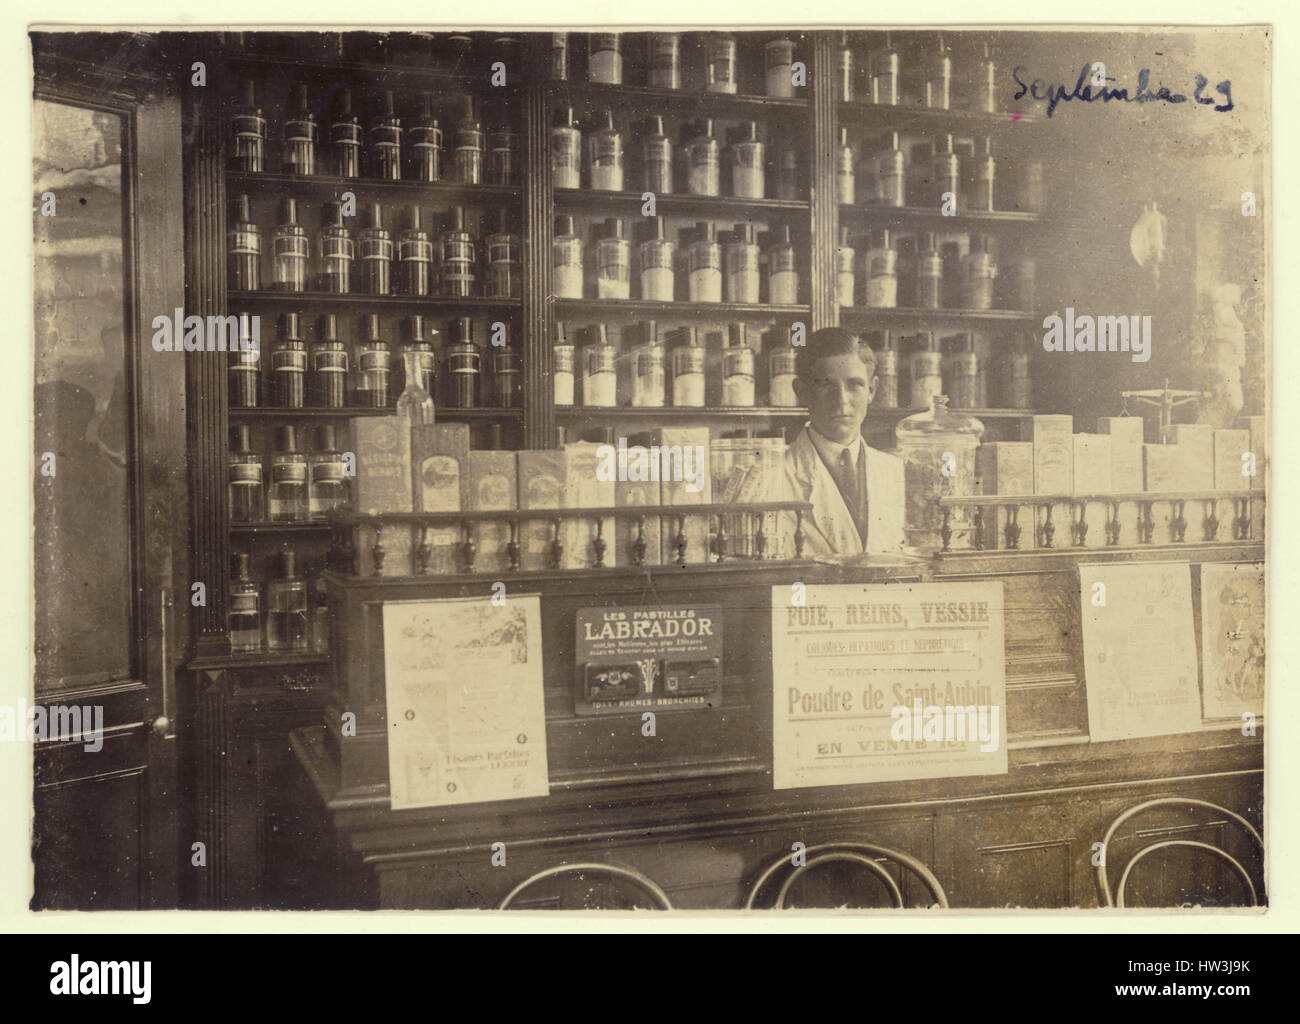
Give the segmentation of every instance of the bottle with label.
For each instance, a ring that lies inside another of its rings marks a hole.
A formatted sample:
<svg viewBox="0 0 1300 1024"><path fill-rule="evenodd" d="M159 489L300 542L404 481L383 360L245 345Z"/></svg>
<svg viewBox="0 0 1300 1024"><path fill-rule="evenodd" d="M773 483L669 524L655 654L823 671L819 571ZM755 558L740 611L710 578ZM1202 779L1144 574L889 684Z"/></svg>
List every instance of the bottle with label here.
<svg viewBox="0 0 1300 1024"><path fill-rule="evenodd" d="M897 308L897 274L898 254L893 245L894 241L892 231L888 229L878 229L872 232L871 245L866 255L866 305L875 308Z"/></svg>
<svg viewBox="0 0 1300 1024"><path fill-rule="evenodd" d="M581 153L581 133L575 121L572 107L566 107L557 112L556 121L551 132L551 151L552 183L555 188L579 188L581 183L580 179Z"/></svg>
<svg viewBox="0 0 1300 1024"><path fill-rule="evenodd" d="M886 32L884 45L871 55L871 68L872 102L876 104L896 106L899 102L900 68L899 52L893 48L890 35Z"/></svg>
<svg viewBox="0 0 1300 1024"><path fill-rule="evenodd" d="M955 309L962 307L965 292L964 263L961 242L944 242L941 247L942 275L942 308Z"/></svg>
<svg viewBox="0 0 1300 1024"><path fill-rule="evenodd" d="M1027 409L1032 407L1030 369L1030 348L1033 342L1033 335L1021 334L1015 340L1013 346L1004 358L1002 369L1001 401L1004 408L1017 409Z"/></svg>
<svg viewBox="0 0 1300 1024"><path fill-rule="evenodd" d="M938 38L937 49L927 58L925 66L925 104L928 109L950 110L952 74L953 69L951 56L941 34Z"/></svg>
<svg viewBox="0 0 1300 1024"><path fill-rule="evenodd" d="M973 211L990 212L995 209L995 178L996 168L992 150L992 142L990 137L986 136L981 140L981 147L979 155L975 161L975 175L974 186L967 205L968 209Z"/></svg>
<svg viewBox="0 0 1300 1024"><path fill-rule="evenodd" d="M636 407L663 407L666 401L664 348L658 337L658 326L656 320L640 323L636 332L638 342L630 354L631 368L631 406Z"/></svg>
<svg viewBox="0 0 1300 1024"><path fill-rule="evenodd" d="M330 144L334 174L344 178L358 178L361 172L362 130L360 119L352 110L352 96L351 89L340 90L337 111L330 126Z"/></svg>
<svg viewBox="0 0 1300 1024"><path fill-rule="evenodd" d="M473 97L465 97L462 120L457 124L454 134L454 180L460 183L476 185L482 183L484 146L484 138L481 124L475 115Z"/></svg>
<svg viewBox="0 0 1300 1024"><path fill-rule="evenodd" d="M318 247L320 271L316 287L321 291L332 294L346 294L350 289L351 272L355 256L355 243L344 223L341 204L327 201L322 207L321 226L318 236Z"/></svg>
<svg viewBox="0 0 1300 1024"><path fill-rule="evenodd" d="M643 238L638 247L638 259L640 270L640 298L646 301L674 301L674 269L675 245L665 238L665 230L663 218L656 216L644 219L642 227Z"/></svg>
<svg viewBox="0 0 1300 1024"><path fill-rule="evenodd" d="M799 407L800 403L793 388L796 378L796 350L786 339L781 345L771 349L769 357L769 404L774 407L785 408Z"/></svg>
<svg viewBox="0 0 1300 1024"><path fill-rule="evenodd" d="M787 38L778 38L768 42L765 47L765 71L766 93L769 97L788 98L795 96L793 80L794 42Z"/></svg>
<svg viewBox="0 0 1300 1024"><path fill-rule="evenodd" d="M838 201L841 205L853 205L856 199L855 178L856 157L849 143L848 129L841 127L839 131L839 143L836 178Z"/></svg>
<svg viewBox="0 0 1300 1024"><path fill-rule="evenodd" d="M237 198L232 211L231 224L227 232L227 250L228 288L232 290L246 290L253 291L261 289L261 236L257 225L252 222L248 195L240 194Z"/></svg>
<svg viewBox="0 0 1300 1024"><path fill-rule="evenodd" d="M231 407L254 408L260 405L261 378L260 319L255 321L248 313L240 313L238 323L239 344L229 353L228 370L228 402Z"/></svg>
<svg viewBox="0 0 1300 1024"><path fill-rule="evenodd" d="M487 164L486 181L488 185L510 186L515 184L516 172L517 137L515 132L505 126L499 126L488 132L486 160Z"/></svg>
<svg viewBox="0 0 1300 1024"><path fill-rule="evenodd" d="M602 116L603 127L592 133L588 139L589 153L588 165L590 187L595 190L618 191L623 190L624 170L624 158L622 136L615 126L612 111L606 110Z"/></svg>
<svg viewBox="0 0 1300 1024"><path fill-rule="evenodd" d="M265 147L267 135L267 122L256 102L253 80L243 79L241 83L241 98L230 119L231 141L231 169L249 173L262 173L265 168Z"/></svg>
<svg viewBox="0 0 1300 1024"><path fill-rule="evenodd" d="M688 247L686 254L688 285L688 297L690 302L722 302L722 290L721 249L716 239L716 231L713 222L698 222L695 229L694 238Z"/></svg>
<svg viewBox="0 0 1300 1024"><path fill-rule="evenodd" d="M337 320L335 314L324 314L318 320L318 338L311 350L311 380L310 395L312 405L319 408L343 408L346 404L346 392L349 364L348 349L337 337Z"/></svg>
<svg viewBox="0 0 1300 1024"><path fill-rule="evenodd" d="M273 522L305 522L309 515L306 455L298 449L296 429L292 424L275 427L275 452L271 455L268 501L269 519Z"/></svg>
<svg viewBox="0 0 1300 1024"><path fill-rule="evenodd" d="M317 446L308 459L310 483L309 506L310 518L318 521L326 519L331 511L346 509L348 502L348 488L345 476L345 463L343 453L338 450L336 443L336 428L332 423L317 428Z"/></svg>
<svg viewBox="0 0 1300 1024"><path fill-rule="evenodd" d="M1036 261L1034 257L1021 255L1015 257L1000 267L996 281L999 293L997 305L1002 309L1033 312L1036 304Z"/></svg>
<svg viewBox="0 0 1300 1024"><path fill-rule="evenodd" d="M498 408L520 408L522 404L523 389L522 372L522 354L507 341L504 345L492 347L492 368L494 403Z"/></svg>
<svg viewBox="0 0 1300 1024"><path fill-rule="evenodd" d="M705 348L699 344L696 328L688 326L680 329L677 336L682 343L673 348L671 354L673 407L703 407L705 403Z"/></svg>
<svg viewBox="0 0 1300 1024"><path fill-rule="evenodd" d="M246 654L259 652L262 647L261 586L251 575L251 555L246 552L235 553L230 590L230 601L227 615L231 654Z"/></svg>
<svg viewBox="0 0 1300 1024"><path fill-rule="evenodd" d="M963 260L964 304L966 308L974 310L992 310L993 290L993 283L997 273L997 269L989 249L988 238L984 235L972 235L971 240L971 250Z"/></svg>
<svg viewBox="0 0 1300 1024"><path fill-rule="evenodd" d="M673 166L674 154L672 139L665 134L663 116L655 115L645 121L642 145L643 175L644 189L659 195L671 194L673 190Z"/></svg>
<svg viewBox="0 0 1300 1024"><path fill-rule="evenodd" d="M910 392L910 406L917 408L928 408L933 397L941 394L943 390L942 373L942 356L938 348L936 336L933 332L923 332L915 339L918 347L913 351L909 364Z"/></svg>
<svg viewBox="0 0 1300 1024"><path fill-rule="evenodd" d="M370 295L389 295L391 291L391 270L394 253L394 243L391 235L383 226L382 208L378 203L372 203L367 208L367 224L359 234L358 245L360 258L361 292Z"/></svg>
<svg viewBox="0 0 1300 1024"><path fill-rule="evenodd" d="M481 354L473 339L473 320L469 317L459 317L454 321L453 340L448 349L447 360L449 383L449 407L460 409L471 409L479 406L481 371Z"/></svg>
<svg viewBox="0 0 1300 1024"><path fill-rule="evenodd" d="M659 32L650 34L647 45L647 85L652 88L679 90L682 86L680 56L680 37L678 33L667 33Z"/></svg>
<svg viewBox="0 0 1300 1024"><path fill-rule="evenodd" d="M881 147L874 157L874 165L876 181L876 199L879 204L888 207L903 207L906 201L905 180L905 160L904 153L900 146L900 133L896 131L888 131L880 139Z"/></svg>
<svg viewBox="0 0 1300 1024"><path fill-rule="evenodd" d="M950 397L950 407L966 409L976 408L978 404L977 389L980 361L974 347L974 335L968 332L957 335L953 340L953 349L949 357L949 385L945 390Z"/></svg>
<svg viewBox="0 0 1300 1024"><path fill-rule="evenodd" d="M779 152L776 162L777 169L776 198L783 200L799 200L803 198L802 181L799 153L794 146L787 143Z"/></svg>
<svg viewBox="0 0 1300 1024"><path fill-rule="evenodd" d="M593 247L596 298L601 299L630 299L631 253L631 243L624 236L623 221L618 218L606 218L603 227L603 236L597 239Z"/></svg>
<svg viewBox="0 0 1300 1024"><path fill-rule="evenodd" d="M1019 165L1019 172L1016 176L1015 208L1022 212L1039 212L1043 209L1044 197L1043 164L1039 161L1026 161Z"/></svg>
<svg viewBox="0 0 1300 1024"><path fill-rule="evenodd" d="M849 33L842 30L837 56L838 76L838 101L843 102L854 102L856 89L856 60L854 52L849 40Z"/></svg>
<svg viewBox="0 0 1300 1024"><path fill-rule="evenodd" d="M365 319L365 338L357 344L355 403L358 407L375 409L386 408L390 405L390 379L391 371L389 346L381 335L379 314L368 314Z"/></svg>
<svg viewBox="0 0 1300 1024"><path fill-rule="evenodd" d="M756 240L756 229L752 223L736 224L724 248L725 301L736 303L758 303L760 299L760 252Z"/></svg>
<svg viewBox="0 0 1300 1024"><path fill-rule="evenodd" d="M765 146L758 138L757 122L749 121L741 125L730 148L732 171L732 195L741 198L763 198L765 194Z"/></svg>
<svg viewBox="0 0 1300 1024"><path fill-rule="evenodd" d="M955 209L961 195L960 159L954 147L953 135L945 134L935 139L931 171L932 193L929 200L933 205L942 208L948 201L945 196L951 195L951 208Z"/></svg>
<svg viewBox="0 0 1300 1024"><path fill-rule="evenodd" d="M439 334L434 329L426 336L424 317L417 313L406 318L403 322L403 369L405 374L408 354L414 358L417 383L431 398L437 394L438 362L438 355L432 342ZM405 376L403 380L403 388L406 382Z"/></svg>
<svg viewBox="0 0 1300 1024"><path fill-rule="evenodd" d="M406 227L399 235L397 247L398 259L398 294L409 296L428 296L431 290L433 247L428 235L422 228L420 207L412 205L406 210Z"/></svg>
<svg viewBox="0 0 1300 1024"><path fill-rule="evenodd" d="M582 242L580 237L575 234L573 217L566 215L558 215L555 220L555 227L552 242L552 287L556 297L579 299L583 298L583 279Z"/></svg>
<svg viewBox="0 0 1300 1024"><path fill-rule="evenodd" d="M307 650L307 636L308 614L306 582L296 576L296 560L294 551L285 551L280 554L279 576L267 582L267 650L275 652Z"/></svg>
<svg viewBox="0 0 1300 1024"><path fill-rule="evenodd" d="M590 33L588 39L588 77L591 82L615 85L621 85L623 81L623 61L620 36L616 33Z"/></svg>
<svg viewBox="0 0 1300 1024"><path fill-rule="evenodd" d="M836 256L837 266L837 302L841 307L855 305L856 251L851 245L850 229L842 224L839 230L839 245Z"/></svg>
<svg viewBox="0 0 1300 1024"><path fill-rule="evenodd" d="M737 79L737 44L734 35L719 32L709 34L707 42L707 72L706 91L713 93L736 94L738 90Z"/></svg>
<svg viewBox="0 0 1300 1024"><path fill-rule="evenodd" d="M282 165L283 173L299 175L314 175L316 171L316 148L318 140L318 125L309 106L307 85L300 85L297 90L298 110L285 119L283 137L284 149Z"/></svg>
<svg viewBox="0 0 1300 1024"><path fill-rule="evenodd" d="M715 196L720 195L720 149L718 141L713 132L713 120L705 119L683 126L683 134L687 140L683 148L687 173L687 192L692 195Z"/></svg>
<svg viewBox="0 0 1300 1024"><path fill-rule="evenodd" d="M487 265L485 288L485 296L491 298L518 298L521 293L521 242L519 236L509 230L509 219L507 210L503 207L497 210L497 228L486 237Z"/></svg>
<svg viewBox="0 0 1300 1024"><path fill-rule="evenodd" d="M411 425L431 424L435 422L435 405L432 397L422 384L422 374L425 354L415 345L406 345L401 352L404 372L404 387L397 400L396 407L397 415L406 418Z"/></svg>
<svg viewBox="0 0 1300 1024"><path fill-rule="evenodd" d="M897 408L899 404L899 374L898 355L891 330L881 330L882 339L880 348L876 353L878 388L873 404L878 407L887 408Z"/></svg>
<svg viewBox="0 0 1300 1024"><path fill-rule="evenodd" d="M612 407L616 405L617 386L616 355L615 347L609 342L606 324L598 324L591 333L592 341L583 348L583 405L587 407Z"/></svg>
<svg viewBox="0 0 1300 1024"><path fill-rule="evenodd" d="M228 492L229 518L232 523L255 523L265 521L266 515L262 456L252 450L249 425L241 423L231 427L231 445L228 457Z"/></svg>
<svg viewBox="0 0 1300 1024"><path fill-rule="evenodd" d="M466 229L464 207L454 206L450 210L448 227L441 234L439 242L439 261L441 269L441 292L443 296L463 298L474 296L477 288L477 251L474 238Z"/></svg>
<svg viewBox="0 0 1300 1024"><path fill-rule="evenodd" d="M550 33L550 76L553 81L566 81L569 77L569 34L564 32Z"/></svg>
<svg viewBox="0 0 1300 1024"><path fill-rule="evenodd" d="M916 307L924 309L942 309L943 301L944 262L937 247L935 232L924 232L922 236L917 258L915 298Z"/></svg>
<svg viewBox="0 0 1300 1024"><path fill-rule="evenodd" d="M301 292L306 290L309 249L309 239L305 228L297 223L297 200L285 197L281 202L281 222L273 231L272 289L278 291Z"/></svg>
<svg viewBox="0 0 1300 1024"><path fill-rule="evenodd" d="M387 90L380 95L378 106L371 120L368 133L368 141L371 165L371 176L379 179L396 181L401 179L401 120L395 115L393 91Z"/></svg>
<svg viewBox="0 0 1300 1024"><path fill-rule="evenodd" d="M419 182L432 183L441 181L441 159L443 147L443 134L438 120L433 113L433 95L425 91L421 96L421 112L409 126L407 134L412 165L412 179Z"/></svg>
<svg viewBox="0 0 1300 1024"><path fill-rule="evenodd" d="M727 407L752 407L755 403L755 361L753 349L749 347L746 324L741 323L729 324L727 342L722 355L722 406Z"/></svg>
<svg viewBox="0 0 1300 1024"><path fill-rule="evenodd" d="M567 326L563 323L556 323L556 340L553 347L553 397L555 406L570 406L574 405L575 389L575 349L568 337Z"/></svg>
<svg viewBox="0 0 1300 1024"><path fill-rule="evenodd" d="M777 241L767 249L768 277L768 302L774 305L793 305L799 302L799 274L796 248L792 242L790 225L781 226Z"/></svg>
<svg viewBox="0 0 1300 1024"><path fill-rule="evenodd" d="M974 110L985 113L999 113L999 106L997 96L997 67L991 56L990 44L984 43L982 47L982 56L978 64L975 79L975 97Z"/></svg>
<svg viewBox="0 0 1300 1024"><path fill-rule="evenodd" d="M286 313L279 316L279 336L271 352L273 386L276 398L275 404L281 408L303 408L305 404L305 391L307 360L307 351L300 332L299 313Z"/></svg>

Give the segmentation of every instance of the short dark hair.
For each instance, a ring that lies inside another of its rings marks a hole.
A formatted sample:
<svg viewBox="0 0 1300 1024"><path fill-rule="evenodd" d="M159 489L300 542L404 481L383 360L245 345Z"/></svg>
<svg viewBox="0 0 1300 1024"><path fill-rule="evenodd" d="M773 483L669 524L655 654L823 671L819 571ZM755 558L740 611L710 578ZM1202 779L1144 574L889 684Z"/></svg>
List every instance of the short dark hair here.
<svg viewBox="0 0 1300 1024"><path fill-rule="evenodd" d="M856 354L866 367L868 379L875 376L876 360L872 349L851 332L841 327L828 327L815 331L809 335L804 346L798 348L796 355L796 375L801 380L809 383L813 368L818 360L848 354Z"/></svg>

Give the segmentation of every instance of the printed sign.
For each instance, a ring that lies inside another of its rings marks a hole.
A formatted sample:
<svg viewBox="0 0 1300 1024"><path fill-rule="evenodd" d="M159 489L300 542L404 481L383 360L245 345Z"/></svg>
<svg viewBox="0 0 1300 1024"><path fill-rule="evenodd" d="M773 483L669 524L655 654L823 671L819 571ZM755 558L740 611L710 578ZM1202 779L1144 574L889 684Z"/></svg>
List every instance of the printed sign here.
<svg viewBox="0 0 1300 1024"><path fill-rule="evenodd" d="M1200 566L1201 596L1203 707L1204 718L1241 718L1243 714L1263 715L1266 653L1264 564L1221 564L1207 563Z"/></svg>

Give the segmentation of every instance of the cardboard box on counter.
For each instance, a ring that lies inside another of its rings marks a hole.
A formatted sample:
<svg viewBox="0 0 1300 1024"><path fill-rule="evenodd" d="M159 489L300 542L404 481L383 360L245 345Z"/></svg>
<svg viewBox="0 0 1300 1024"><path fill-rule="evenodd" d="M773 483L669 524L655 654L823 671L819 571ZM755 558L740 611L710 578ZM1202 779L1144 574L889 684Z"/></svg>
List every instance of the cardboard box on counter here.
<svg viewBox="0 0 1300 1024"><path fill-rule="evenodd" d="M396 416L358 417L352 421L356 450L356 512L363 514L412 511L411 438L409 420ZM411 554L411 528L403 524L390 524L383 527L381 539L384 553L380 576L412 575ZM375 530L370 527L358 527L353 538L358 573L363 576L374 575Z"/></svg>
<svg viewBox="0 0 1300 1024"><path fill-rule="evenodd" d="M654 439L660 450L662 504L666 506L685 506L712 503L712 477L710 463L710 430L706 427L664 427L655 432ZM686 560L688 564L713 561L710 551L710 516L702 514L684 516L680 527L686 539ZM661 519L665 563L677 561L676 541L678 534L678 518L667 515Z"/></svg>
<svg viewBox="0 0 1300 1024"><path fill-rule="evenodd" d="M1143 451L1145 423L1141 416L1121 416L1117 417L1098 417L1097 424L1099 433L1111 436L1111 486L1113 491L1119 493L1134 493L1144 490Z"/></svg>
<svg viewBox="0 0 1300 1024"><path fill-rule="evenodd" d="M522 510L560 509L563 505L566 488L566 461L564 451L559 449L523 450L517 452L518 507ZM523 520L520 534L521 569L527 571L542 571L550 568L549 554L553 532L553 519Z"/></svg>
<svg viewBox="0 0 1300 1024"><path fill-rule="evenodd" d="M1080 433L1073 435L1073 494L1102 495L1110 493L1113 489L1111 468L1111 435Z"/></svg>
<svg viewBox="0 0 1300 1024"><path fill-rule="evenodd" d="M1214 455L1214 488L1221 490L1246 490L1251 486L1250 477L1243 471L1243 467L1248 468L1248 459L1242 457L1251 454L1249 429L1216 429L1213 433Z"/></svg>
<svg viewBox="0 0 1300 1024"><path fill-rule="evenodd" d="M1021 421L1021 441L1031 441L1034 445L1034 494L1070 494L1073 484L1072 462L1073 454L1073 421L1070 415L1036 415Z"/></svg>
<svg viewBox="0 0 1300 1024"><path fill-rule="evenodd" d="M990 495L1032 495L1034 491L1034 447L1032 442L1008 441L995 441L981 444L976 451L976 487L979 494ZM1008 513L1005 509L998 508L995 516L987 509L984 515L984 548L990 549L1003 547ZM1025 514L1031 514L1027 508Z"/></svg>
<svg viewBox="0 0 1300 1024"><path fill-rule="evenodd" d="M565 471L564 507L568 508L614 507L616 503L615 479L601 480L598 471L602 458L601 450L608 446L589 442L572 442L563 447ZM563 535L564 550L562 568L593 568L596 564L593 543L599 534L606 544L603 565L607 567L625 563L626 559L620 561L616 541L614 516L602 518L598 527L596 521L588 517L565 517Z"/></svg>
<svg viewBox="0 0 1300 1024"><path fill-rule="evenodd" d="M467 511L511 511L517 507L516 451L480 450L469 452L466 458L467 498ZM492 522L480 522L475 525L476 551L474 571L501 572L510 567L506 548L510 538L510 524L505 521Z"/></svg>
<svg viewBox="0 0 1300 1024"><path fill-rule="evenodd" d="M1266 483L1267 475L1267 464L1269 455L1266 416L1249 416L1244 418L1250 437L1250 450L1255 456L1255 475L1249 479L1249 487L1263 489Z"/></svg>
<svg viewBox="0 0 1300 1024"><path fill-rule="evenodd" d="M1182 449L1183 455L1181 482L1176 489L1183 490L1209 490L1214 488L1215 457L1214 452L1214 428L1208 424L1174 424L1173 429L1173 441Z"/></svg>
<svg viewBox="0 0 1300 1024"><path fill-rule="evenodd" d="M1183 455L1180 445L1143 444L1144 491L1153 492L1168 492L1180 490L1180 483L1183 477L1182 461Z"/></svg>
<svg viewBox="0 0 1300 1024"><path fill-rule="evenodd" d="M417 510L432 512L456 512L467 508L467 477L465 464L470 448L470 435L468 424L417 424L412 427L412 453L415 476L414 498ZM425 537L431 549L428 571L436 576L461 572L459 549L462 538L461 527L454 525L430 526Z"/></svg>

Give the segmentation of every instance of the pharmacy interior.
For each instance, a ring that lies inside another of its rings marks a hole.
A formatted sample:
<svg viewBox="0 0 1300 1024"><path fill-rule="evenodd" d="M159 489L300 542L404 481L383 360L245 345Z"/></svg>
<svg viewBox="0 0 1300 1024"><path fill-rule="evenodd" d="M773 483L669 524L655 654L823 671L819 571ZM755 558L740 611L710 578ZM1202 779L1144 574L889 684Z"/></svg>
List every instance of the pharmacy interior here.
<svg viewBox="0 0 1300 1024"><path fill-rule="evenodd" d="M208 85L184 91L185 314L233 318L230 352L185 343L192 571L213 583L204 606L191 608L183 683L195 831L220 869L200 874L191 898L202 907L1081 906L1263 901L1262 651L1266 441L1267 78L1212 35L855 29L844 31L206 33L188 37ZM861 432L882 469L866 488L862 531L844 550L825 550L819 492L790 486L789 466L810 416L800 352L834 326L869 346L876 384ZM969 733L954 740L928 709L970 705ZM1083 97L1099 63L1113 98Z"/></svg>

